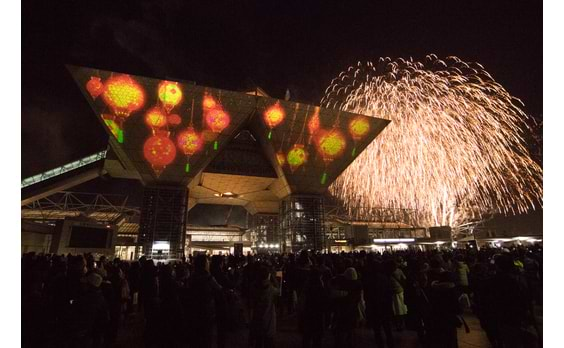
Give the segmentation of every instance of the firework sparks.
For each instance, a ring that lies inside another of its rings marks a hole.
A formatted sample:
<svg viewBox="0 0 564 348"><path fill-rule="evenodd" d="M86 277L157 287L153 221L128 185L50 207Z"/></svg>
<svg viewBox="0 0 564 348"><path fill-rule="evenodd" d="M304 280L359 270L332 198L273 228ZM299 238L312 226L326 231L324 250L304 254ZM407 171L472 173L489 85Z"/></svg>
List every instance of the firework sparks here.
<svg viewBox="0 0 564 348"><path fill-rule="evenodd" d="M512 96L477 63L467 63L455 57L440 60L434 55L429 55L424 62L400 59L393 61L389 58L382 58L376 63L359 64L343 72L331 82L322 101L322 106L388 119L392 121L382 133L349 167L330 187L330 192L342 200L349 209L359 209L367 214L375 208L416 209L418 223L423 226L442 225L456 226L469 218L492 212L509 214L529 211L542 203L542 168L530 157L523 140L526 133L530 131L526 124L527 116L521 109L522 103Z"/></svg>

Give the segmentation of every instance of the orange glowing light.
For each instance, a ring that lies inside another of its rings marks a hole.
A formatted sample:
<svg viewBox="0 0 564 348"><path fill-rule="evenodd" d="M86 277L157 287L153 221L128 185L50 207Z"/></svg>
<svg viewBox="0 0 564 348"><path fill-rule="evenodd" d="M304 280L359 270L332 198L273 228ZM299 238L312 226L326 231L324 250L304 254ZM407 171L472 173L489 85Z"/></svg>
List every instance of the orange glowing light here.
<svg viewBox="0 0 564 348"><path fill-rule="evenodd" d="M358 116L354 118L349 122L349 131L353 139L357 141L362 139L368 133L370 129L370 125L367 118L360 116Z"/></svg>
<svg viewBox="0 0 564 348"><path fill-rule="evenodd" d="M129 75L122 74L111 77L106 81L106 86L102 94L103 101L114 111L114 113L118 116L126 118L132 113L142 108L145 101L145 94L141 86Z"/></svg>
<svg viewBox="0 0 564 348"><path fill-rule="evenodd" d="M154 107L150 109L146 112L145 118L145 122L149 127L154 128L161 128L167 125L167 117L166 115L160 107Z"/></svg>
<svg viewBox="0 0 564 348"><path fill-rule="evenodd" d="M151 164L157 175L159 175L166 166L173 162L176 156L176 148L173 142L168 137L164 131L163 134L157 134L150 137L144 142L143 152L145 159Z"/></svg>
<svg viewBox="0 0 564 348"><path fill-rule="evenodd" d="M275 104L266 110L263 116L264 121L268 127L272 129L273 128L279 125L283 121L285 117L285 113L284 109L280 106L279 102L276 102Z"/></svg>
<svg viewBox="0 0 564 348"><path fill-rule="evenodd" d="M197 152L201 150L203 144L203 140L202 136L195 131L193 127L189 127L180 133L177 137L177 144L181 152L182 152L186 155L190 156Z"/></svg>
<svg viewBox="0 0 564 348"><path fill-rule="evenodd" d="M103 93L104 89L104 86L102 82L101 83L101 78L92 76L86 85L86 89L89 93L93 99L96 99L99 95Z"/></svg>
<svg viewBox="0 0 564 348"><path fill-rule="evenodd" d="M162 102L164 107L167 112L169 112L182 101L183 95L182 91L179 86L177 82L163 81L159 84L158 91L158 99Z"/></svg>
<svg viewBox="0 0 564 348"><path fill-rule="evenodd" d="M311 117L307 125L310 136L314 135L319 129L320 128L319 109L317 106L314 113Z"/></svg>
<svg viewBox="0 0 564 348"><path fill-rule="evenodd" d="M167 120L168 124L172 126L176 126L180 125L182 121L181 117L177 114L172 114L168 116L167 115Z"/></svg>
<svg viewBox="0 0 564 348"><path fill-rule="evenodd" d="M324 130L319 131L318 136L316 140L316 146L318 151L321 155L324 161L329 162L333 160L341 155L345 149L346 145L346 139L342 134L336 127L328 131Z"/></svg>
<svg viewBox="0 0 564 348"><path fill-rule="evenodd" d="M203 102L203 106L204 110L208 110L216 107L217 103L214 98L208 95L204 95Z"/></svg>
<svg viewBox="0 0 564 348"><path fill-rule="evenodd" d="M209 110L205 114L205 121L208 127L215 133L221 133L224 129L228 127L230 123L230 117L219 105Z"/></svg>
<svg viewBox="0 0 564 348"><path fill-rule="evenodd" d="M284 165L286 162L286 157L284 153L280 151L276 155L277 161L280 166L284 166Z"/></svg>
<svg viewBox="0 0 564 348"><path fill-rule="evenodd" d="M287 155L287 163L289 164L292 171L296 170L299 167L306 163L308 158L308 154L306 150L304 149L304 145L300 144L295 144L290 150Z"/></svg>

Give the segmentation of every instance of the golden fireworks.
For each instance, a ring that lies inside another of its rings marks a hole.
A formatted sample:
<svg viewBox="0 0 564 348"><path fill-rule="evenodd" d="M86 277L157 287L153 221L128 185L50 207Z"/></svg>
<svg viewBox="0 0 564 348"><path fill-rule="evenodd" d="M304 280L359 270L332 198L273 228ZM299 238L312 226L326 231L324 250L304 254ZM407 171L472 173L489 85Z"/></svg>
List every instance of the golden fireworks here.
<svg viewBox="0 0 564 348"><path fill-rule="evenodd" d="M388 119L392 121L382 133L347 169L330 187L331 193L342 199L347 207L367 214L376 208L405 209L416 209L418 223L423 226L444 225L456 226L469 218L492 212L509 213L523 213L542 203L542 168L531 159L523 138L528 129L526 122L527 116L521 109L522 103L512 96L477 63L467 63L455 57L440 60L434 55L428 55L424 62L400 59L393 61L389 58L382 58L376 63L359 64L343 72L331 82L322 101L322 106Z"/></svg>

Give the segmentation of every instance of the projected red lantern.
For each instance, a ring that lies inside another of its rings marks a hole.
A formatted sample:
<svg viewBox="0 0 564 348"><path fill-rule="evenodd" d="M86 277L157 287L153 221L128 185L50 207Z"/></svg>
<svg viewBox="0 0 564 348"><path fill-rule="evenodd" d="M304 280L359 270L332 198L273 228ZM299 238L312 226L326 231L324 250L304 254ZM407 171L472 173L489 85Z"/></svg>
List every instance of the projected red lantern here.
<svg viewBox="0 0 564 348"><path fill-rule="evenodd" d="M143 153L145 158L151 165L158 178L167 165L173 162L176 156L176 148L173 142L168 138L168 132L158 132L157 134L150 137L144 142Z"/></svg>
<svg viewBox="0 0 564 348"><path fill-rule="evenodd" d="M307 162L308 156L307 152L302 144L295 144L289 151L287 155L287 162L291 168L292 172Z"/></svg>
<svg viewBox="0 0 564 348"><path fill-rule="evenodd" d="M92 76L86 85L86 89L94 100L95 99L102 94L104 90L104 86L101 80L101 78Z"/></svg>
<svg viewBox="0 0 564 348"><path fill-rule="evenodd" d="M163 81L159 84L158 91L158 98L162 103L165 110L168 114L176 106L182 101L183 94L177 82Z"/></svg>
<svg viewBox="0 0 564 348"><path fill-rule="evenodd" d="M108 79L102 95L104 102L111 108L115 115L126 119L132 113L142 108L145 101L145 94L141 86L132 78L128 75L116 75Z"/></svg>
<svg viewBox="0 0 564 348"><path fill-rule="evenodd" d="M279 102L277 102L265 111L263 115L263 119L265 123L270 129L268 135L268 139L271 139L272 133L272 129L282 123L285 117L285 113L284 109L280 105Z"/></svg>
<svg viewBox="0 0 564 348"><path fill-rule="evenodd" d="M355 145L351 154L353 158L356 154L356 142L361 140L367 135L370 130L370 124L366 118L361 116L357 116L350 121L348 127L351 135L355 143Z"/></svg>
<svg viewBox="0 0 564 348"><path fill-rule="evenodd" d="M314 113L310 118L307 124L307 125L309 136L308 144L310 144L313 137L319 129L320 127L319 111L319 107L316 107Z"/></svg>
<svg viewBox="0 0 564 348"><path fill-rule="evenodd" d="M167 125L167 117L163 110L159 107L154 107L150 109L149 109L145 115L145 122L153 131L154 133L155 129L161 128Z"/></svg>
<svg viewBox="0 0 564 348"><path fill-rule="evenodd" d="M193 127L188 127L187 129L179 133L177 137L177 144L181 152L187 156L187 163L185 169L186 173L190 171L189 157L200 151L203 145L203 140L202 136L195 131Z"/></svg>
<svg viewBox="0 0 564 348"><path fill-rule="evenodd" d="M182 121L181 117L177 114L172 114L168 116L167 117L167 123L172 126L176 126L180 125Z"/></svg>

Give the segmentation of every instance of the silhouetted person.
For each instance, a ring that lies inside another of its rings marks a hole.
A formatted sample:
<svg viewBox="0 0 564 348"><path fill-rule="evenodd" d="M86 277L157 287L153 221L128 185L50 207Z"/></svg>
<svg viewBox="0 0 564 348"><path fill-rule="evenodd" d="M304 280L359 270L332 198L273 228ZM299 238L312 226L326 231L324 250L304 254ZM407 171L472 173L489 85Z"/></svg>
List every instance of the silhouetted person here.
<svg viewBox="0 0 564 348"><path fill-rule="evenodd" d="M270 276L272 275L266 266L262 265L257 269L255 281L250 290L250 323L249 342L251 347L256 348L266 348L274 347L274 339L276 332L276 320L275 299L279 294L279 290L275 278Z"/></svg>
<svg viewBox="0 0 564 348"><path fill-rule="evenodd" d="M221 287L209 272L209 263L206 254L199 254L194 259L194 272L188 280L187 292L184 296L185 311L187 320L187 331L189 335L188 339L190 343L190 347L200 347L204 348L211 347L213 331L216 317L216 299L219 295L221 291Z"/></svg>
<svg viewBox="0 0 564 348"><path fill-rule="evenodd" d="M348 267L343 274L335 277L331 282L332 290L332 299L334 314L332 324L336 347L354 347L354 331L360 318L359 304L361 297L362 285L358 279L357 271L353 267Z"/></svg>
<svg viewBox="0 0 564 348"><path fill-rule="evenodd" d="M110 321L110 315L107 304L100 288L102 282L102 278L98 273L91 272L83 278L84 287L84 291L72 305L74 307L73 316L74 321L70 326L76 329L71 331L75 334L69 347L102 347L107 336L106 333L109 327Z"/></svg>
<svg viewBox="0 0 564 348"><path fill-rule="evenodd" d="M302 347L321 347L322 343L323 335L326 324L325 322L327 309L329 303L326 289L322 279L322 273L316 270L312 270L305 285L304 294L304 306L302 314L299 318L299 327L302 334Z"/></svg>
<svg viewBox="0 0 564 348"><path fill-rule="evenodd" d="M439 276L439 280L432 282L429 292L430 312L426 323L428 343L429 347L454 348L458 348L457 337L457 327L460 326L458 316L462 314L462 310L460 307L454 281L454 276L449 272L444 271Z"/></svg>
<svg viewBox="0 0 564 348"><path fill-rule="evenodd" d="M498 331L501 344L500 346L505 348L512 347L536 347L540 344L536 324L533 313L532 298L524 278L518 274L512 257L507 254L501 254L495 260L497 272L488 284L486 291L491 295L487 298L486 306L490 307L492 311L492 315Z"/></svg>
<svg viewBox="0 0 564 348"><path fill-rule="evenodd" d="M373 261L372 255L369 255L365 273L363 278L364 292L364 297L366 304L367 325L373 329L377 347L385 347L381 333L383 328L386 338L387 347L394 347L394 342L391 328L391 324L393 317L393 293L391 281L389 277L385 275L382 264L378 264Z"/></svg>
<svg viewBox="0 0 564 348"><path fill-rule="evenodd" d="M215 301L216 301L217 343L217 348L224 348L226 344L227 331L234 327L236 323L230 323L230 316L228 305L233 304L229 301L234 301L233 297L236 296L233 292L234 287L227 275L224 269L224 260L222 256L218 255L213 255L210 269L210 273L222 288L222 291L217 293Z"/></svg>

